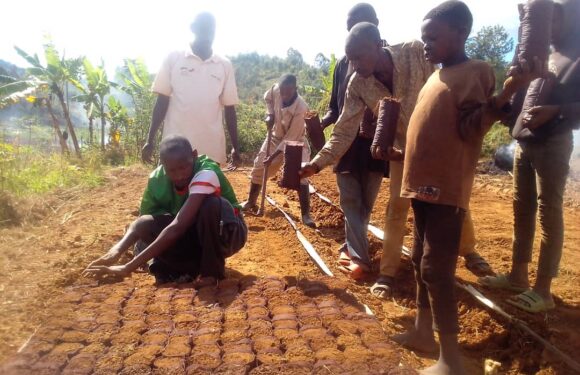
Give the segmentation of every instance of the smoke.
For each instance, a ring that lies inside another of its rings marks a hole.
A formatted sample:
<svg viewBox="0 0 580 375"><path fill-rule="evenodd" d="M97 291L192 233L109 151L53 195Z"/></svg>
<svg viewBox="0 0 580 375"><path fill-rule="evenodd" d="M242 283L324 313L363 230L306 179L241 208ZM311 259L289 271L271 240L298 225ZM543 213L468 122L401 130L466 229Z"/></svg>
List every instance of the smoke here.
<svg viewBox="0 0 580 375"><path fill-rule="evenodd" d="M516 142L514 139L510 144L506 144L499 146L495 153L494 158L494 164L500 169L506 171L513 171L514 155L516 146Z"/></svg>
<svg viewBox="0 0 580 375"><path fill-rule="evenodd" d="M494 164L500 169L507 171L511 171L513 167L515 149L516 145L516 141L515 140L508 144L501 145L496 151L494 157ZM574 147L570 162L570 176L576 180L580 180L580 130L573 131L573 143Z"/></svg>

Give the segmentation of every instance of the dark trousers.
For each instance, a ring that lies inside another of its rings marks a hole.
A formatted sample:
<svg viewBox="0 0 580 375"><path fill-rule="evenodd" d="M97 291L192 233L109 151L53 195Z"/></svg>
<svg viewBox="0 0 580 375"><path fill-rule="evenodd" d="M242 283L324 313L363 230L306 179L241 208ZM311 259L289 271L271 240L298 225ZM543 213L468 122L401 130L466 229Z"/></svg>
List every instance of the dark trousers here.
<svg viewBox="0 0 580 375"><path fill-rule="evenodd" d="M572 131L568 131L552 136L543 142L533 143L522 142L516 147L513 173L514 181L513 205L514 209L514 230L513 253L514 264L531 263L534 238L536 231L536 219L538 216L541 229L541 241L537 275L543 277L557 277L562 252L564 237L564 222L563 205L564 193L569 170L570 159L574 147Z"/></svg>
<svg viewBox="0 0 580 375"><path fill-rule="evenodd" d="M241 213L237 214L229 202L223 198L212 196L208 196L201 205L195 221L189 229L174 245L159 256L155 258L149 268L150 272L165 279L173 279L186 275L194 278L201 275L205 277L209 276L221 279L225 277L225 259L238 251L245 245L247 238L247 228ZM144 239L146 243L153 240L174 220L174 216L165 213L165 215L145 216L141 218L149 222L151 239ZM224 225L219 225L221 220Z"/></svg>
<svg viewBox="0 0 580 375"><path fill-rule="evenodd" d="M417 286L417 305L419 309L430 308L433 315L433 328L443 334L453 334L459 332L457 305L454 286L457 261L463 221L465 216L465 210L451 206L434 204L412 199L412 205L414 213L414 242L412 258Z"/></svg>

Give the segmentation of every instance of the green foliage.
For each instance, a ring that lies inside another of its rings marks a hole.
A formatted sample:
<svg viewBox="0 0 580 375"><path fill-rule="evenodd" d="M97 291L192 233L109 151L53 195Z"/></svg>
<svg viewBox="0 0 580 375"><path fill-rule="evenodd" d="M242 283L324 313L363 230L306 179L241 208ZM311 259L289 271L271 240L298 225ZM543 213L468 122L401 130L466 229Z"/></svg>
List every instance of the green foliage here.
<svg viewBox="0 0 580 375"><path fill-rule="evenodd" d="M96 67L86 58L83 61L84 85L77 80L71 79L71 81L81 93L72 99L81 102L82 102L91 126L91 133L89 137L89 143L93 143L92 130L93 119L97 117L101 117L101 147L105 149L105 133L104 129L108 115L105 111L105 96L109 94L113 83L108 80L106 71L102 60L100 66Z"/></svg>
<svg viewBox="0 0 580 375"><path fill-rule="evenodd" d="M510 136L508 127L498 122L493 125L491 129L486 135L483 141L482 152L482 156L487 157L492 157L499 146L510 143L514 140Z"/></svg>
<svg viewBox="0 0 580 375"><path fill-rule="evenodd" d="M43 92L44 96L42 100L49 106L53 95L57 97L62 109L75 150L77 157L81 158L81 151L77 139L75 129L71 121L68 104L64 97L65 87L70 81L76 85L82 66L83 58L66 59L63 55L62 59L52 42L48 36L43 46L46 63L46 65L42 65L37 54L31 55L16 46L14 47L17 53L31 65L27 70L28 77L34 77L39 86L35 87L37 93ZM46 95L45 85L49 88L48 95ZM61 138L61 143L65 152L64 143ZM56 133L61 137L60 130Z"/></svg>
<svg viewBox="0 0 580 375"><path fill-rule="evenodd" d="M99 153L88 153L84 160L73 160L58 154L46 154L38 151L31 147L18 147L0 142L0 191L7 191L19 196L43 193L54 189L75 186L97 186L102 180L102 159Z"/></svg>
<svg viewBox="0 0 580 375"><path fill-rule="evenodd" d="M323 114L327 111L331 96L333 84L334 73L337 63L337 59L333 53L328 63L328 67L326 72L322 75L321 80L323 87L323 95L316 108L319 113Z"/></svg>
<svg viewBox="0 0 580 375"><path fill-rule="evenodd" d="M317 54L315 66L308 65L304 61L299 51L289 48L286 59L261 55L256 53L240 54L230 58L236 70L236 78L241 104L237 106L239 142L242 153L257 153L266 135L266 128L263 120L266 110L263 98L264 93L274 85L280 76L286 73L294 74L298 77L299 92L311 109L325 112L329 102L332 85L332 77L336 60L334 56L329 59L321 54Z"/></svg>
<svg viewBox="0 0 580 375"><path fill-rule="evenodd" d="M83 137L83 152L89 156L98 152L101 161L110 164L117 164L139 160L142 146L146 142L156 97L151 91L154 75L149 72L144 62L138 59L127 59L116 73L115 82L109 81L103 63L97 66L85 58L66 59L57 49L49 38L43 45L43 59L15 47L16 51L30 65L24 78L0 76L0 106L11 104L24 98L41 110L47 110L51 116L44 123L50 122L53 131L58 137L63 154L68 154L68 143L72 139L80 158L80 149L77 145L75 131ZM313 66L305 63L301 53L291 47L284 58L264 56L255 53L241 54L231 59L236 70L236 78L241 103L237 108L240 151L247 154L257 152L266 134L266 128L263 120L265 113L264 94L278 79L282 74L291 73L298 77L299 92L312 110L325 111L330 97L333 70L336 60L334 56L327 58L322 54L317 55ZM88 134L86 128L75 128L71 122L66 94L68 85L72 85L74 92L72 99L83 104L88 123ZM101 150L92 142L98 117L101 133ZM61 124L59 116L63 116L70 138L66 140L67 135ZM130 98L130 103L123 105L126 101L115 89L120 90ZM55 97L63 111L57 111ZM105 126L109 126L108 139L104 131ZM52 145L49 139L45 149L51 149Z"/></svg>
<svg viewBox="0 0 580 375"><path fill-rule="evenodd" d="M243 153L256 153L259 149L266 136L267 129L264 120L264 115L266 111L265 103L261 102L259 103L241 103L236 108L238 120L238 135L241 151Z"/></svg>
<svg viewBox="0 0 580 375"><path fill-rule="evenodd" d="M505 58L508 53L512 51L514 44L514 40L509 35L504 27L500 25L493 26L484 26L474 37L467 39L466 48L469 57L486 61L492 65L496 76L496 88L501 89L506 76L506 72L509 64Z"/></svg>
<svg viewBox="0 0 580 375"><path fill-rule="evenodd" d="M0 108L19 102L22 98L30 98L37 88L47 84L35 77L31 77L23 79L19 79L11 76L0 75Z"/></svg>
<svg viewBox="0 0 580 375"><path fill-rule="evenodd" d="M286 58L273 57L254 53L240 54L230 58L236 70L236 78L239 96L242 102L249 103L255 103L262 102L264 93L275 84L279 77L287 73L294 74L298 77L299 92L313 109L321 98L320 92L323 88L322 77L322 68L315 67L307 64L303 61L302 55L296 50L290 47ZM317 58L319 62L323 62L323 55L319 54Z"/></svg>
<svg viewBox="0 0 580 375"><path fill-rule="evenodd" d="M120 83L119 88L131 97L133 108L127 112L132 117L127 123L124 136L122 138L122 143L130 158L138 159L140 155L141 149L147 140L148 132L156 99L156 95L151 90L154 77L148 70L144 62L139 59L133 60L128 58L117 72L117 79Z"/></svg>

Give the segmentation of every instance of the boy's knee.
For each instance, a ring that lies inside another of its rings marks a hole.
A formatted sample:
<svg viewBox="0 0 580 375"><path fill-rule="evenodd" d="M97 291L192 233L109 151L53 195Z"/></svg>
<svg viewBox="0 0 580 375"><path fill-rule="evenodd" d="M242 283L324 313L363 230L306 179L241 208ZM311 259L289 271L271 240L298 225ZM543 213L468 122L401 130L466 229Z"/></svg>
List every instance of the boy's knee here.
<svg viewBox="0 0 580 375"><path fill-rule="evenodd" d="M211 195L212 196L208 195L203 201L199 209L198 218L203 217L217 217L220 213L222 201L221 203L222 198Z"/></svg>
<svg viewBox="0 0 580 375"><path fill-rule="evenodd" d="M142 215L132 223L129 229L134 232L140 237L150 233L153 223L154 225L154 220L152 215Z"/></svg>
<svg viewBox="0 0 580 375"><path fill-rule="evenodd" d="M454 276L451 272L447 272L446 270L434 267L422 265L421 268L421 277L423 282L427 285L429 289L436 288L447 288L454 283Z"/></svg>

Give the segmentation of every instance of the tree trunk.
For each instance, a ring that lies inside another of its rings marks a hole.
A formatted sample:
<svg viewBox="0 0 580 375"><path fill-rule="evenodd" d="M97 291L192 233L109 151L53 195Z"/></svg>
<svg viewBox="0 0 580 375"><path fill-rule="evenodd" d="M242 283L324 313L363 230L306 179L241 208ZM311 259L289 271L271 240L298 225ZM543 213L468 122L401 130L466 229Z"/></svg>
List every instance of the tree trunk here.
<svg viewBox="0 0 580 375"><path fill-rule="evenodd" d="M82 157L80 149L74 128L72 124L68 107L64 100L64 95L62 91L58 86L54 85L53 87L61 105L70 135L73 142L73 145L75 149L75 154L80 158Z"/></svg>
<svg viewBox="0 0 580 375"><path fill-rule="evenodd" d="M61 153L66 154L64 153L68 154L69 150L66 142L60 129L60 127L57 119L54 113L51 103L49 99L45 99L45 102L49 113L52 119L54 129L57 136L58 137L61 148Z"/></svg>
<svg viewBox="0 0 580 375"><path fill-rule="evenodd" d="M93 122L94 120L92 116L89 119L89 144L92 145L93 143Z"/></svg>
<svg viewBox="0 0 580 375"><path fill-rule="evenodd" d="M105 148L105 128L106 122L104 114L104 106L102 98L101 100L101 105L100 109L101 117L101 146L104 151Z"/></svg>

